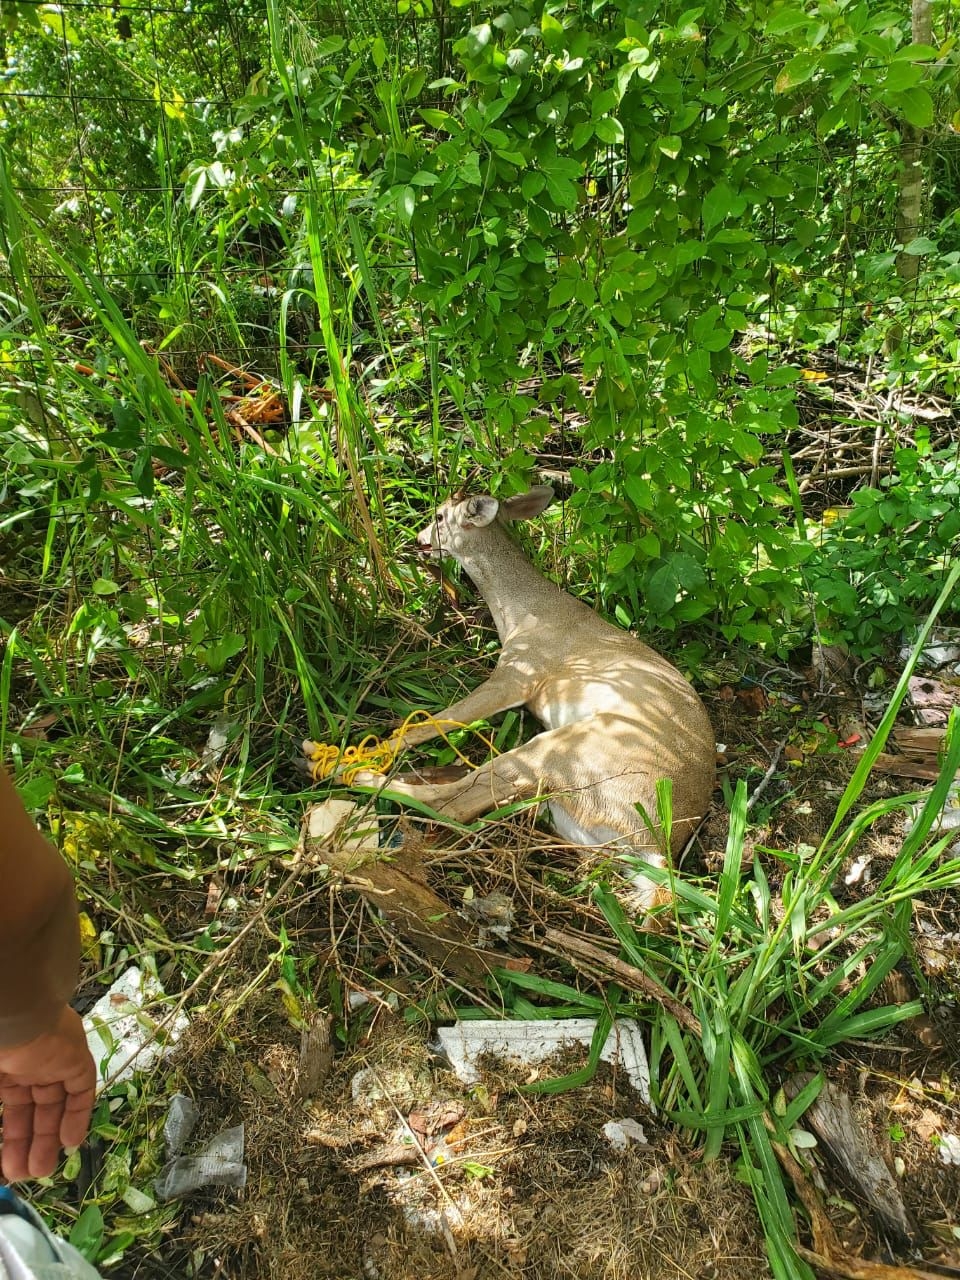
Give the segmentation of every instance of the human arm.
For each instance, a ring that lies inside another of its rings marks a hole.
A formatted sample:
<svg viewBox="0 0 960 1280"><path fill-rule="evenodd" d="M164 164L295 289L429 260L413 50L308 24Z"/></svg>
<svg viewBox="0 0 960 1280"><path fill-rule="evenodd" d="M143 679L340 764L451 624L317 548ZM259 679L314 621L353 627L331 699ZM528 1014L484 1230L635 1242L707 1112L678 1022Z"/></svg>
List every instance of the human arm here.
<svg viewBox="0 0 960 1280"><path fill-rule="evenodd" d="M96 1075L79 1017L67 1005L76 983L79 954L79 939L73 878L58 852L44 839L24 809L9 778L0 769L0 1101L3 1105L3 1146L0 1159L5 1177L15 1179L52 1173L62 1146L78 1146L86 1134L93 1101Z"/></svg>

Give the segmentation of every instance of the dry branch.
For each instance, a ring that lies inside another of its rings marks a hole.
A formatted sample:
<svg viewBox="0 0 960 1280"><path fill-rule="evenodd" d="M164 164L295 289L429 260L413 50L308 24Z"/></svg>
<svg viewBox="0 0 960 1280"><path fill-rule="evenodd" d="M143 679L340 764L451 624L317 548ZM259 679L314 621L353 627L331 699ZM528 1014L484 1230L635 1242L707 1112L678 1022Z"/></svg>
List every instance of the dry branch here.
<svg viewBox="0 0 960 1280"><path fill-rule="evenodd" d="M549 928L544 931L544 940L552 946L561 957L568 959L573 956L600 967L613 977L659 1003L684 1026L698 1036L702 1035L702 1027L699 1021L668 989L636 967L622 960L581 936L564 931Z"/></svg>

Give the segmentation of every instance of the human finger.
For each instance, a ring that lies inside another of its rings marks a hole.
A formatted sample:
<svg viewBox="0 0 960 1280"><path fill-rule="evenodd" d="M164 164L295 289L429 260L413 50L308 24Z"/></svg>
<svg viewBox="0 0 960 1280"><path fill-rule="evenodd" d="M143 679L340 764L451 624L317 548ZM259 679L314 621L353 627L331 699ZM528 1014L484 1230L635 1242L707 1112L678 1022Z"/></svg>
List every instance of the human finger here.
<svg viewBox="0 0 960 1280"><path fill-rule="evenodd" d="M51 1083L35 1084L31 1088L33 1102L37 1108L56 1106L62 1109L66 1096L66 1091L62 1081L58 1080Z"/></svg>
<svg viewBox="0 0 960 1280"><path fill-rule="evenodd" d="M69 1148L80 1146L86 1138L95 1097L95 1090L92 1083L88 1088L67 1095L59 1133L62 1147Z"/></svg>
<svg viewBox="0 0 960 1280"><path fill-rule="evenodd" d="M3 1135L2 1147L0 1147L0 1169L5 1179L11 1182L19 1181L29 1177L29 1157L30 1141L28 1135L12 1139L5 1127Z"/></svg>
<svg viewBox="0 0 960 1280"><path fill-rule="evenodd" d="M32 1091L28 1087L5 1084L0 1087L0 1102L3 1106L2 1145L0 1149L0 1167L5 1178L11 1181L20 1180L29 1176L28 1158L33 1132L33 1108Z"/></svg>
<svg viewBox="0 0 960 1280"><path fill-rule="evenodd" d="M35 1128L27 1155L27 1175L21 1175L36 1178L49 1176L55 1171L59 1163L61 1149L58 1118L56 1131L50 1132L38 1132Z"/></svg>

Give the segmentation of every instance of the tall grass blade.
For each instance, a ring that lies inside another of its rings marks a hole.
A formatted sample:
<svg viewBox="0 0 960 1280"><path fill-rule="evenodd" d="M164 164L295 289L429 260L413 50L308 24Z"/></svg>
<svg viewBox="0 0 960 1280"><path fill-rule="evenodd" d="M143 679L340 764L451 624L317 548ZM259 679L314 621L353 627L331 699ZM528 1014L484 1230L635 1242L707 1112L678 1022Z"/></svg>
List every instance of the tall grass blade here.
<svg viewBox="0 0 960 1280"><path fill-rule="evenodd" d="M869 745L863 753L839 802L832 822L821 843L818 856L829 847L834 836L852 807L861 795L871 770L886 743L909 687L909 682L935 623L944 606L950 601L960 581L960 562L951 569L943 588L922 626L906 664L892 695L886 711Z"/></svg>

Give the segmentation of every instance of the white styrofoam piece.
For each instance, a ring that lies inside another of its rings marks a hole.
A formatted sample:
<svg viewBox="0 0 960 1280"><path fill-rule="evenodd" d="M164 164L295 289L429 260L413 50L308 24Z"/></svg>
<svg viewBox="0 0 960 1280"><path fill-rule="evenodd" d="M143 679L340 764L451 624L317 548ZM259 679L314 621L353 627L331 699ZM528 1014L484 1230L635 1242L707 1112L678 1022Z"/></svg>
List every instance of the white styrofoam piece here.
<svg viewBox="0 0 960 1280"><path fill-rule="evenodd" d="M641 1145L648 1145L648 1141L643 1127L635 1120L631 1118L624 1118L619 1120L608 1121L602 1128L603 1135L614 1150L621 1151L626 1149L632 1142Z"/></svg>
<svg viewBox="0 0 960 1280"><path fill-rule="evenodd" d="M441 1048L459 1079L468 1085L479 1082L480 1074L475 1065L476 1059L485 1053L525 1065L537 1064L553 1057L564 1046L574 1043L588 1049L595 1030L595 1020L586 1018L573 1019L509 1021L487 1020L470 1020L439 1028L437 1034ZM621 1069L645 1102L649 1102L649 1066L639 1026L635 1021L625 1019L614 1022L601 1054L601 1059Z"/></svg>
<svg viewBox="0 0 960 1280"><path fill-rule="evenodd" d="M307 835L310 840L320 842L336 840L338 848L359 851L378 850L380 846L380 821L378 815L370 812L368 807L361 810L356 802L339 798L329 798L310 807L307 813Z"/></svg>
<svg viewBox="0 0 960 1280"><path fill-rule="evenodd" d="M146 1013L143 1006L164 997L160 982L151 974L142 972L137 966L131 966L113 984L83 1019L89 1047L98 1069L98 1091L109 1079L112 1083L130 1078L135 1071L148 1070L160 1059L168 1055L189 1023L187 1015L181 1011L169 1023L162 1008L156 1015Z"/></svg>

